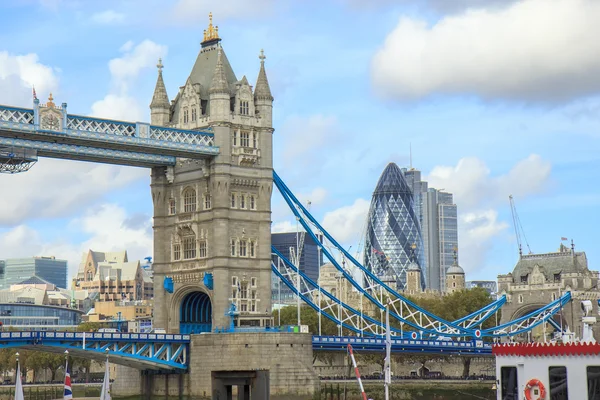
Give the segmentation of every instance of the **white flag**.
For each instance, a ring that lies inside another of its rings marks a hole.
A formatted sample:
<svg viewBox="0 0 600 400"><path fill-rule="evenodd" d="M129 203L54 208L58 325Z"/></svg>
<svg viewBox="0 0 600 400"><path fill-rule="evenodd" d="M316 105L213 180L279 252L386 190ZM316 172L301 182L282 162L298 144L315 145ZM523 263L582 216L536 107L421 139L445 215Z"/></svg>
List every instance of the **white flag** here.
<svg viewBox="0 0 600 400"><path fill-rule="evenodd" d="M21 378L20 368L20 364L18 361L17 366L17 368L15 382L15 393L14 400L24 400L24 396Z"/></svg>
<svg viewBox="0 0 600 400"><path fill-rule="evenodd" d="M100 396L100 400L111 400L110 389L110 383L109 364L107 360L106 362L105 373L102 387Z"/></svg>

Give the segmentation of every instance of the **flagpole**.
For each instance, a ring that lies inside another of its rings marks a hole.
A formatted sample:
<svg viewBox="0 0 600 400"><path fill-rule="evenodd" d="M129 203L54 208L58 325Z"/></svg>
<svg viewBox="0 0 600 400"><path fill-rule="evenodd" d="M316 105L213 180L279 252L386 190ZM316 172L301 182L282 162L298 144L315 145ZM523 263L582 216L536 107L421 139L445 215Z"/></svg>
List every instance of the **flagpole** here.
<svg viewBox="0 0 600 400"><path fill-rule="evenodd" d="M17 362L15 381L15 385L14 400L24 400L24 396L21 378L20 365L19 358L19 354L18 352L14 355L16 355L16 364Z"/></svg>

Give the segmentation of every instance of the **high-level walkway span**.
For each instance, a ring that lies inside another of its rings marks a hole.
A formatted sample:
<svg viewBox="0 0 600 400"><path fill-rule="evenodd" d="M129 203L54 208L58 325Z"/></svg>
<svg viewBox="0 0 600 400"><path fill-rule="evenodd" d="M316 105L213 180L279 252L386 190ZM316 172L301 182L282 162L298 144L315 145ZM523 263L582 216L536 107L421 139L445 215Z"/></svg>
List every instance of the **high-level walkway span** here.
<svg viewBox="0 0 600 400"><path fill-rule="evenodd" d="M188 366L190 335L166 334L110 333L30 331L22 331L18 332L0 332L0 348L20 348L59 353L68 350L71 355L103 361L108 355L112 363L118 364L139 369L185 371Z"/></svg>

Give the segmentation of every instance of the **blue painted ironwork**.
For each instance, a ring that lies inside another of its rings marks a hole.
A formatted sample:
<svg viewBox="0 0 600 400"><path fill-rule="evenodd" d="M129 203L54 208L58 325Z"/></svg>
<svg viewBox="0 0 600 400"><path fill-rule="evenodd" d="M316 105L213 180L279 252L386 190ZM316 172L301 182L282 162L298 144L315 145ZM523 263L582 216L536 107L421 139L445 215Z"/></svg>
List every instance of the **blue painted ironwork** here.
<svg viewBox="0 0 600 400"><path fill-rule="evenodd" d="M204 276L203 281L204 285L210 290L213 290L213 285L214 287L213 280L213 274L211 273L206 273Z"/></svg>
<svg viewBox="0 0 600 400"><path fill-rule="evenodd" d="M443 354L447 355L452 354L464 354L486 356L492 356L491 343L487 343L480 340L466 341L455 341L417 340L392 338L391 352L414 353L428 353ZM331 336L313 336L312 341L313 351L334 351L347 352L347 344L351 344L354 350L368 352L384 352L386 348L385 339L378 338L343 337Z"/></svg>
<svg viewBox="0 0 600 400"><path fill-rule="evenodd" d="M55 144L49 152L47 146L43 155L40 150L40 156L127 164L128 159L137 166L151 166L158 165L154 156L160 156L161 165L173 165L175 157L202 158L219 155L219 149L214 143L214 135L210 129L198 130L184 130L166 127L161 127L139 122L134 123L67 114L66 103L59 107L51 103L42 106L36 98L33 109L13 107L0 105L0 136L28 141L21 143L24 148L42 150L43 142ZM140 158L150 162L140 165ZM51 119L44 120L48 114ZM84 148L77 152L77 147Z"/></svg>
<svg viewBox="0 0 600 400"><path fill-rule="evenodd" d="M176 159L174 156L168 156L153 154L139 153L127 151L111 149L87 147L83 146L31 140L0 137L0 146L4 145L29 150L36 150L38 157L44 157L85 161L92 161L113 164L146 167L175 165Z"/></svg>
<svg viewBox="0 0 600 400"><path fill-rule="evenodd" d="M381 281L369 270L356 261L315 219L274 172L274 183L297 219L307 232L320 247L323 254L336 268L347 281L367 300L381 310L385 309L384 303L391 306L390 315L399 322L410 326L426 338L445 337L469 337L473 338L488 337L510 337L529 331L540 324L546 322L572 299L569 291L559 299L525 316L495 327L482 329L482 324L499 310L506 300L505 296L475 312L452 322L445 321L410 301ZM295 268L295 266L274 249L286 270L278 269L272 264L273 272L298 296L321 314L347 329L356 332L359 328L361 333L382 325L368 320L362 313L357 321L357 311L337 299L324 296L325 305L318 306L319 302L314 299L315 290L319 290L319 296L326 293ZM319 234L323 234L335 248L341 252L343 258L356 266L362 274L367 286L359 285L348 268L341 266L329 251L329 246L325 246L316 236L312 229L311 225L317 229ZM300 287L295 288L298 272L300 276ZM338 313L330 313L333 305L338 307ZM333 304L328 300L333 300Z"/></svg>
<svg viewBox="0 0 600 400"><path fill-rule="evenodd" d="M100 361L105 360L108 352L111 362L140 369L173 370L186 370L188 366L190 336L181 334L102 333L72 332L52 332L29 331L25 332L0 332L0 348L23 348L61 353L68 349L71 355L95 359Z"/></svg>
<svg viewBox="0 0 600 400"><path fill-rule="evenodd" d="M181 303L180 314L180 332L183 334L195 334L203 332L211 332L212 328L212 306L210 298L205 292L193 292L186 295Z"/></svg>
<svg viewBox="0 0 600 400"><path fill-rule="evenodd" d="M173 293L174 289L174 283L172 278L170 277L165 277L163 283L164 289L169 293Z"/></svg>

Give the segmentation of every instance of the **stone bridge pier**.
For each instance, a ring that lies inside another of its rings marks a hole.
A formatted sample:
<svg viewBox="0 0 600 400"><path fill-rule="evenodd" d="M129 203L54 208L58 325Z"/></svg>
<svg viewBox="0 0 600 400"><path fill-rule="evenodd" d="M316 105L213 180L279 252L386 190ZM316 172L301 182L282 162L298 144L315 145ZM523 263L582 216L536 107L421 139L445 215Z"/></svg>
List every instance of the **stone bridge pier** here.
<svg viewBox="0 0 600 400"><path fill-rule="evenodd" d="M282 400L310 400L319 387L319 378L313 367L312 339L310 334L292 333L229 333L223 334L207 333L192 336L189 359L189 371L184 374L155 374L126 367L119 366L111 390L112 396L116 398L121 397L145 395L153 398L186 396L196 399L232 399L226 396L232 393L231 386L238 386L238 399L247 399L244 395L249 393L252 399L256 398L254 394L266 387L269 387L269 396L263 399Z"/></svg>

